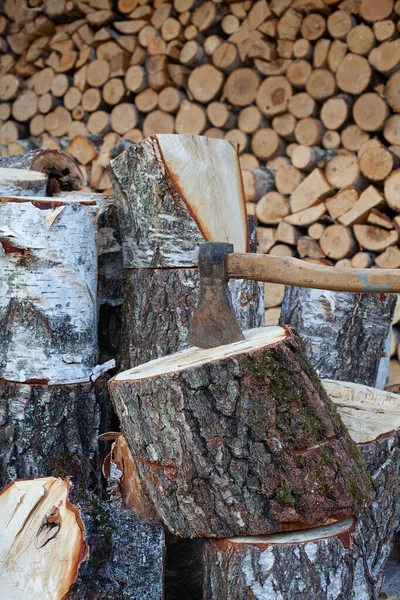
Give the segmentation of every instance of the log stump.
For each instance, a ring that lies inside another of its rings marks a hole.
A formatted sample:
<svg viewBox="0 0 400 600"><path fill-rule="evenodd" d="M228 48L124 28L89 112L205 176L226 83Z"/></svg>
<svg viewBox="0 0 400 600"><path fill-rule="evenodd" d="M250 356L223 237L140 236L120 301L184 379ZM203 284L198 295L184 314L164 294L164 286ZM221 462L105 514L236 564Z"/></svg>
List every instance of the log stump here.
<svg viewBox="0 0 400 600"><path fill-rule="evenodd" d="M159 520L173 533L183 537L226 537L234 535L255 535L325 523L333 517L348 516L365 508L370 497L370 484L356 448L302 353L300 343L291 328L271 327L247 331L245 341L208 350L191 348L121 373L110 381L110 392L126 438L131 450L140 482L150 502L149 513L157 512Z"/></svg>
<svg viewBox="0 0 400 600"><path fill-rule="evenodd" d="M389 356L385 356L385 343L390 333L393 314L396 300L394 295L389 294L383 297L378 294L355 294L344 292L336 292L287 286L281 312L281 323L293 326L302 338L306 355L311 364L321 378L336 379L374 386L380 388L384 388L388 376ZM360 277L364 275L364 270L360 268Z"/></svg>
<svg viewBox="0 0 400 600"><path fill-rule="evenodd" d="M358 444L375 486L373 506L356 517L347 518L325 526L265 536L241 537L206 541L204 545L204 600L247 600L294 600L305 597L321 600L328 598L354 598L366 600L376 600L379 596L387 558L400 524L400 509L397 501L400 484L398 476L400 456L400 396L360 385L326 380L322 384L335 404L354 441ZM288 569L297 576L287 577Z"/></svg>

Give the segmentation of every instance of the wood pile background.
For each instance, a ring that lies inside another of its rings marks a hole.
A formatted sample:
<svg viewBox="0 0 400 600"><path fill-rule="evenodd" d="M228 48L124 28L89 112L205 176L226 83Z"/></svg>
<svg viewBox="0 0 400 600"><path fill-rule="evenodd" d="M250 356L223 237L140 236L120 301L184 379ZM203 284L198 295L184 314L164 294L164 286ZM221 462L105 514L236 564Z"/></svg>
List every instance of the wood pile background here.
<svg viewBox="0 0 400 600"><path fill-rule="evenodd" d="M155 133L192 133L235 140L239 145L248 211L258 216L259 251L325 264L357 268L400 268L400 2L391 0L283 0L238 1L86 0L4 1L0 18L1 53L0 62L0 154L17 154L35 147L60 147L69 151L83 168L88 188L107 193L111 187L106 168L110 159L130 144ZM284 286L266 285L266 322L277 323ZM390 353L393 358L390 384L400 382L400 329L394 328ZM396 307L395 324L400 323L400 306Z"/></svg>

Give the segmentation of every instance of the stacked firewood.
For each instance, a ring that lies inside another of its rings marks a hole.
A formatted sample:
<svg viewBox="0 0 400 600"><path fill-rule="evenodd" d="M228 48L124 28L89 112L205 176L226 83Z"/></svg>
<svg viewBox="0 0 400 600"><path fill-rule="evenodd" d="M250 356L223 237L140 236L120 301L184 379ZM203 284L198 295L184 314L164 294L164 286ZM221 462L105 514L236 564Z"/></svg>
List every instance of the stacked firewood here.
<svg viewBox="0 0 400 600"><path fill-rule="evenodd" d="M3 55L0 59L0 153L16 154L34 147L66 148L82 166L88 188L109 193L111 186L106 167L112 158L131 143L156 133L194 133L238 142L249 212L258 216L260 251L340 266L395 268L400 267L400 251L398 247L400 159L399 73L400 57L400 2L389 0L305 0L213 1L177 0L166 2L145 0L23 1L6 0L0 22ZM277 322L283 289L272 285L266 289L267 322ZM397 342L400 332L393 333L391 354L400 354Z"/></svg>

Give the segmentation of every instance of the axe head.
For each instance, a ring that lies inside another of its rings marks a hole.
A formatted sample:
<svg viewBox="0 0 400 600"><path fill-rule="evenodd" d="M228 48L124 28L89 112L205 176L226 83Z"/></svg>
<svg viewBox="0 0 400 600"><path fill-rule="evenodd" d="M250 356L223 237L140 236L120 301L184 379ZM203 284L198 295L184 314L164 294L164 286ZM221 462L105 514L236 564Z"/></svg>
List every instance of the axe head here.
<svg viewBox="0 0 400 600"><path fill-rule="evenodd" d="M200 244L198 260L198 266L200 277L199 302L191 323L187 339L188 343L194 346L202 348L210 348L243 340L244 337L237 322L233 309L231 297L228 285L228 278L226 270L226 260L227 254L233 252L233 244L215 242L209 242Z"/></svg>

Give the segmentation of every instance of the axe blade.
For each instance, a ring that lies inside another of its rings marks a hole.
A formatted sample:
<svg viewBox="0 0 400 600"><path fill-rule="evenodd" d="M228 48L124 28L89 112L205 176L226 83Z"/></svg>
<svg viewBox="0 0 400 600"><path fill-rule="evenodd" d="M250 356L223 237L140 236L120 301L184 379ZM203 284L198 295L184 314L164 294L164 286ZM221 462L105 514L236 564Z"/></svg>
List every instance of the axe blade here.
<svg viewBox="0 0 400 600"><path fill-rule="evenodd" d="M226 257L228 253L233 252L233 244L217 242L208 242L200 245L198 260L198 266L200 277L199 302L191 323L187 339L188 343L194 346L202 348L210 348L243 340L244 338L236 319L228 286L228 277L226 271Z"/></svg>

